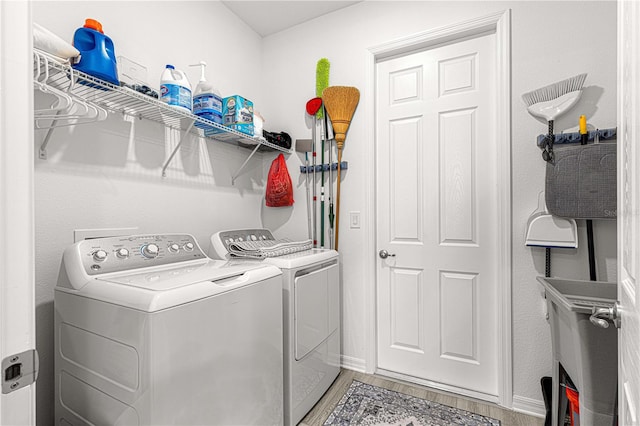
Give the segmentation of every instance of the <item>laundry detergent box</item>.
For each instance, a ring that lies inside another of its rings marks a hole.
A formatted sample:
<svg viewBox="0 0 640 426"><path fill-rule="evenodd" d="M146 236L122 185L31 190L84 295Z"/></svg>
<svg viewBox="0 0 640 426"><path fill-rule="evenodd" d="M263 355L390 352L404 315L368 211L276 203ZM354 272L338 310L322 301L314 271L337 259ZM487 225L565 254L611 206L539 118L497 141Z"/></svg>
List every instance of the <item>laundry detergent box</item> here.
<svg viewBox="0 0 640 426"><path fill-rule="evenodd" d="M233 95L223 99L222 111L223 125L224 125L232 129L246 134L252 136L254 135L253 116L253 102L239 95Z"/></svg>

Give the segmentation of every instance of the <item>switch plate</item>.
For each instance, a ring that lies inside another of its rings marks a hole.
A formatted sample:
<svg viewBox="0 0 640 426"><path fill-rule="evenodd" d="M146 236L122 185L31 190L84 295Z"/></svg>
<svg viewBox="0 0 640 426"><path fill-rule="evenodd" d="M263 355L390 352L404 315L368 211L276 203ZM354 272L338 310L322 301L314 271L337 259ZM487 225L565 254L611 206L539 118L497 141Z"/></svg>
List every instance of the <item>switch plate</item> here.
<svg viewBox="0 0 640 426"><path fill-rule="evenodd" d="M360 213L361 212L358 211L354 212L350 212L350 229L359 229L361 226L361 218Z"/></svg>

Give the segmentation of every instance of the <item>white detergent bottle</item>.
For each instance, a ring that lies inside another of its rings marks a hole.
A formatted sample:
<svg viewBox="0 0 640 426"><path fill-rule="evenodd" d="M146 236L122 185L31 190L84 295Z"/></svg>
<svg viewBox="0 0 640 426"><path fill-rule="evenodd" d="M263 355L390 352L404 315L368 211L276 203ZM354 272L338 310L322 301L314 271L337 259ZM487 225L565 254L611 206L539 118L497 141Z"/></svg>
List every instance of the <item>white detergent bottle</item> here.
<svg viewBox="0 0 640 426"><path fill-rule="evenodd" d="M161 77L160 94L160 100L170 105L184 110L190 112L192 111L192 99L191 86L184 72L175 69L173 65L168 64L163 72Z"/></svg>
<svg viewBox="0 0 640 426"><path fill-rule="evenodd" d="M193 103L193 113L196 115L216 123L222 124L222 98L218 90L214 88L212 84L207 81L205 77L205 69L207 64L203 61L198 64L194 64L189 66L201 66L201 76L194 92ZM196 123L197 126L202 127L207 127L201 125Z"/></svg>

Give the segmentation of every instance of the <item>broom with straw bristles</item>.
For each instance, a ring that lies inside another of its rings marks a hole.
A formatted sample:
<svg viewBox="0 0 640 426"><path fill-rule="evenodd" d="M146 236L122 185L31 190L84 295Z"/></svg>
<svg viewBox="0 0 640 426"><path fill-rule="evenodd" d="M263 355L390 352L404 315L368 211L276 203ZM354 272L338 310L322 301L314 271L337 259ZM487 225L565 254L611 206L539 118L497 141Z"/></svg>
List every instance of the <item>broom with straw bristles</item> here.
<svg viewBox="0 0 640 426"><path fill-rule="evenodd" d="M350 123L360 98L360 94L358 89L354 87L342 86L331 86L323 90L322 97L323 102L328 115L331 120L338 151L338 157L336 203L335 247L338 251L339 233L340 190L341 178L341 170L342 152Z"/></svg>

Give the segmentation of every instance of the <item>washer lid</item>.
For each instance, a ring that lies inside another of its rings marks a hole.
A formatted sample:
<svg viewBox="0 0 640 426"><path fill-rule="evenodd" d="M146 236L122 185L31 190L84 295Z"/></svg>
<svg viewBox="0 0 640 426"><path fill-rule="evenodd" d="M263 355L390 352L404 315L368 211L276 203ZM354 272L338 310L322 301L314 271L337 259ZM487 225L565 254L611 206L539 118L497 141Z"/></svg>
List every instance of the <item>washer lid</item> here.
<svg viewBox="0 0 640 426"><path fill-rule="evenodd" d="M107 302L147 312L154 312L217 295L281 275L281 271L273 266L249 262L238 264L222 261L207 260L172 266L150 268L133 274L117 273L106 275L90 280L79 290L57 287L55 291L60 291Z"/></svg>
<svg viewBox="0 0 640 426"><path fill-rule="evenodd" d="M240 275L251 269L256 269L258 265L235 265L222 261L212 261L214 260L203 263L195 263L164 268L150 268L146 271L133 274L115 275L110 277L102 276L96 280L118 284L132 286L155 291L163 291L170 290L204 281L216 282L234 276Z"/></svg>

